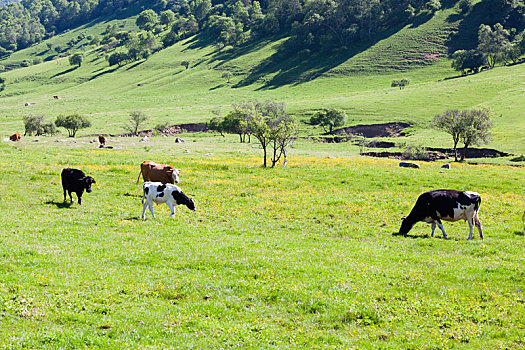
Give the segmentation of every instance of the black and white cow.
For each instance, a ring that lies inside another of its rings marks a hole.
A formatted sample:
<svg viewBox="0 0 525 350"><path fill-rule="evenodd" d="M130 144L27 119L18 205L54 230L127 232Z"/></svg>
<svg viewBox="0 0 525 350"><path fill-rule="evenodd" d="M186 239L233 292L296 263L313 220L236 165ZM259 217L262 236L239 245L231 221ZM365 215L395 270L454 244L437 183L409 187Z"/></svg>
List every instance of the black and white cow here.
<svg viewBox="0 0 525 350"><path fill-rule="evenodd" d="M156 204L165 203L167 204L171 211L171 217L174 217L174 208L178 205L186 205L190 210L195 211L195 205L193 200L185 195L178 186L172 184L159 182L145 182L143 185L143 193L142 202L143 204L142 219L145 219L146 208L148 207L154 219L155 217L152 203L155 202Z"/></svg>
<svg viewBox="0 0 525 350"><path fill-rule="evenodd" d="M478 193L468 191L446 190L441 190L431 191L421 194L417 200L415 205L410 213L407 217L403 218L403 222L398 233L405 235L409 232L415 223L421 221L432 224L432 236L433 238L436 225L440 228L446 240L447 236L440 220L450 221L454 222L462 219L468 221L470 230L468 240L472 239L473 227L476 226L479 232L481 240L483 236L480 222L478 217L478 213L481 202L481 197Z"/></svg>
<svg viewBox="0 0 525 350"><path fill-rule="evenodd" d="M77 169L68 168L64 168L61 174L62 183L64 194L64 201L66 201L66 192L68 192L70 197L71 202L73 202L72 196L72 192L75 192L77 194L78 200L79 205L81 205L81 198L85 189L87 193L90 193L92 184L96 183L93 177L84 175L86 174L82 171Z"/></svg>

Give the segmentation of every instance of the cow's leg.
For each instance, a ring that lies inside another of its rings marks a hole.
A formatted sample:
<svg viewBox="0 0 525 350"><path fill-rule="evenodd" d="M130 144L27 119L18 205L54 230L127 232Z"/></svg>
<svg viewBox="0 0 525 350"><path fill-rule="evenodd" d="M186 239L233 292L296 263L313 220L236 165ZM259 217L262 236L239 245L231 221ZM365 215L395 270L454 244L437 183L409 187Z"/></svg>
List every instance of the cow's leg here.
<svg viewBox="0 0 525 350"><path fill-rule="evenodd" d="M68 189L68 193L70 198L70 202L73 203L72 195L72 191L69 191Z"/></svg>
<svg viewBox="0 0 525 350"><path fill-rule="evenodd" d="M436 229L436 224L437 223L433 222L431 224L432 234L431 232L431 237L434 237L435 227Z"/></svg>
<svg viewBox="0 0 525 350"><path fill-rule="evenodd" d="M81 205L81 202L82 192L77 192L78 202L79 205Z"/></svg>
<svg viewBox="0 0 525 350"><path fill-rule="evenodd" d="M66 202L67 198L67 192L66 188L63 188L64 196L64 202Z"/></svg>
<svg viewBox="0 0 525 350"><path fill-rule="evenodd" d="M447 236L445 231L443 225L439 219L437 220L436 221L437 225L441 230L445 239L447 239Z"/></svg>
<svg viewBox="0 0 525 350"><path fill-rule="evenodd" d="M151 201L148 201L148 206L151 213L153 217L154 219L155 217L155 215L153 211L153 206Z"/></svg>
<svg viewBox="0 0 525 350"><path fill-rule="evenodd" d="M145 219L145 215L146 209L148 206L148 201L144 201L143 199L143 204L142 217L143 221Z"/></svg>
<svg viewBox="0 0 525 350"><path fill-rule="evenodd" d="M477 228L479 232L480 238L483 239L483 235L480 221L479 220L477 213L476 213L474 217L474 221L475 225Z"/></svg>
<svg viewBox="0 0 525 350"><path fill-rule="evenodd" d="M166 202L166 203L170 209L171 212L170 217L172 217L173 219L174 215L174 206L173 204L170 200Z"/></svg>
<svg viewBox="0 0 525 350"><path fill-rule="evenodd" d="M468 221L469 229L469 233L468 240L471 240L472 238L474 223L474 218L471 218L466 221Z"/></svg>

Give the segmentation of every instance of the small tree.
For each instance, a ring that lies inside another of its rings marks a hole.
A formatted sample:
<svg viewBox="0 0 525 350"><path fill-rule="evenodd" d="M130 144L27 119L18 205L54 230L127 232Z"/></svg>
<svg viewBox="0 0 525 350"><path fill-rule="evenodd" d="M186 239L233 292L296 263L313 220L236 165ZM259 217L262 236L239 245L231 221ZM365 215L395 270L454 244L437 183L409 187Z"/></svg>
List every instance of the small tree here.
<svg viewBox="0 0 525 350"><path fill-rule="evenodd" d="M141 124L142 124L148 119L144 112L140 111L133 111L129 113L130 117L128 120L128 124L125 124L124 127L125 129L134 135L138 135L138 130Z"/></svg>
<svg viewBox="0 0 525 350"><path fill-rule="evenodd" d="M509 32L503 28L503 27L500 23L496 23L492 29L489 25L480 24L478 32L478 50L484 54L487 59L488 63L490 67L494 67L497 62L503 57L505 48L509 45Z"/></svg>
<svg viewBox="0 0 525 350"><path fill-rule="evenodd" d="M110 66L117 65L122 66L128 59L128 54L127 54L123 52L115 52L108 57L108 62Z"/></svg>
<svg viewBox="0 0 525 350"><path fill-rule="evenodd" d="M315 115L311 117L310 122L313 125L321 125L326 133L332 133L333 129L338 127L343 126L346 121L346 112L332 108L315 113Z"/></svg>
<svg viewBox="0 0 525 350"><path fill-rule="evenodd" d="M0 91L3 91L5 88L5 79L1 77L0 78Z"/></svg>
<svg viewBox="0 0 525 350"><path fill-rule="evenodd" d="M465 110L461 111L455 110L451 110L447 111L441 115L436 115L434 118L434 126L448 133L453 137L454 145L455 161L458 161L457 145L460 141L465 144L460 161L463 161L465 157L467 148L472 145L477 145L488 142L490 135L489 131L492 126L490 119L490 112L486 109L481 109L479 110Z"/></svg>
<svg viewBox="0 0 525 350"><path fill-rule="evenodd" d="M160 23L165 26L169 26L170 24L174 22L175 18L175 13L171 10L168 9L160 13Z"/></svg>
<svg viewBox="0 0 525 350"><path fill-rule="evenodd" d="M492 123L490 120L490 111L486 109L475 110L463 111L461 125L463 130L460 136L463 144L464 142L464 147L461 159L462 162L466 155L467 148L472 145L479 145L482 143L488 143L490 136L490 130L492 127Z"/></svg>
<svg viewBox="0 0 525 350"><path fill-rule="evenodd" d="M391 87L398 87L401 89L402 89L409 85L410 83L409 79L405 78L404 78L400 80L393 80L391 84Z"/></svg>
<svg viewBox="0 0 525 350"><path fill-rule="evenodd" d="M152 30L158 22L158 17L154 10L148 9L149 10L142 11L139 15L136 20L136 24L140 29L148 31Z"/></svg>
<svg viewBox="0 0 525 350"><path fill-rule="evenodd" d="M458 160L457 144L460 140L461 135L462 131L461 118L461 112L458 110L449 110L444 113L440 115L435 115L433 122L433 126L438 129L444 131L452 136L453 140L453 147L456 163Z"/></svg>
<svg viewBox="0 0 525 350"><path fill-rule="evenodd" d="M231 82L232 73L229 71L225 71L222 75L223 78L227 78L227 83L230 84Z"/></svg>
<svg viewBox="0 0 525 350"><path fill-rule="evenodd" d="M63 115L59 116L55 121L55 125L58 127L64 127L68 131L69 137L75 137L77 131L81 129L90 127L91 123L87 117L76 114L64 116Z"/></svg>
<svg viewBox="0 0 525 350"><path fill-rule="evenodd" d="M477 72L481 66L486 65L487 61L485 57L482 53L477 50L456 50L452 56L452 60L451 67L458 71L461 71L464 76L465 70L470 69Z"/></svg>
<svg viewBox="0 0 525 350"><path fill-rule="evenodd" d="M80 53L76 53L70 56L69 57L69 61L70 65L76 65L79 67L80 67L83 61L83 55Z"/></svg>
<svg viewBox="0 0 525 350"><path fill-rule="evenodd" d="M185 60L181 62L181 65L185 67L186 71L188 69L190 65L190 61Z"/></svg>

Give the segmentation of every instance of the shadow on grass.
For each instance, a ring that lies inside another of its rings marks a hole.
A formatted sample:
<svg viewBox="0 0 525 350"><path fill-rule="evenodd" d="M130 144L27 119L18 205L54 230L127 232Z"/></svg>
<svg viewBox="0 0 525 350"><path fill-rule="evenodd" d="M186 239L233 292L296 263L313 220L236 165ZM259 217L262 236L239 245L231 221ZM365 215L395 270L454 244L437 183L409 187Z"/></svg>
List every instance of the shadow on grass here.
<svg viewBox="0 0 525 350"><path fill-rule="evenodd" d="M125 197L135 197L140 198L143 196L140 194L131 194L128 192L125 193L121 195Z"/></svg>
<svg viewBox="0 0 525 350"><path fill-rule="evenodd" d="M392 237L393 235L394 237L399 236L403 238L420 239L426 239L431 238L431 236L427 234L422 236L410 234L400 234L399 232L396 232L392 233ZM436 238L441 238L439 237L438 237Z"/></svg>
<svg viewBox="0 0 525 350"><path fill-rule="evenodd" d="M101 76L106 74L111 73L118 69L119 68L117 65L117 67L103 71L99 73L92 76L89 80L93 80Z"/></svg>
<svg viewBox="0 0 525 350"><path fill-rule="evenodd" d="M71 207L73 203L69 202L70 201L62 202L52 201L48 201L44 203L48 205L55 205L57 208L62 209L67 208L71 208Z"/></svg>
<svg viewBox="0 0 525 350"><path fill-rule="evenodd" d="M124 220L131 221L143 221L141 217L139 216L132 216L134 217L129 217L124 219Z"/></svg>
<svg viewBox="0 0 525 350"><path fill-rule="evenodd" d="M73 67L58 73L51 77L53 78L66 74L75 70L78 69L78 66L74 66L76 67Z"/></svg>
<svg viewBox="0 0 525 350"><path fill-rule="evenodd" d="M523 231L516 231L513 233L517 236L525 236L525 232Z"/></svg>

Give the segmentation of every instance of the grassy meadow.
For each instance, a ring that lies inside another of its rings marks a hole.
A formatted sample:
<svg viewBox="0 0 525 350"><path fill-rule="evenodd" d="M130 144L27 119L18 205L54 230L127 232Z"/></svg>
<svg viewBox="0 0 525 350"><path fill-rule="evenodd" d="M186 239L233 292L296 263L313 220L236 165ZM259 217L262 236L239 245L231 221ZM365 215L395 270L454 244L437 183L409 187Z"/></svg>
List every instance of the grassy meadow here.
<svg viewBox="0 0 525 350"><path fill-rule="evenodd" d="M303 348L518 349L525 345L524 303L523 228L520 217L524 206L525 169L505 166L454 164L451 170L441 171L439 163L425 163L420 170L399 168L396 161L353 157L340 145L310 153L311 142L299 142L291 153L288 168L261 169L261 154L254 145L239 145L233 137L224 139L195 134L182 136L188 143L175 145L172 139L157 137L145 145L134 139L109 139L115 149L99 149L85 138L72 142L55 142L55 138L40 138L40 142L0 143L2 162L0 193L2 214L0 243L0 348L122 348ZM431 238L429 225L418 223L407 237L393 235L421 192L438 188L457 188L480 191L483 199L480 216L486 239L467 241L467 223L444 223L450 239ZM174 220L168 217L169 209L164 205L153 208L158 218L141 221L141 186L136 184L140 161L148 158L182 167L181 189L196 200L197 212L178 206ZM66 166L78 167L96 179L92 194L83 194L83 205L63 203L59 172Z"/></svg>

